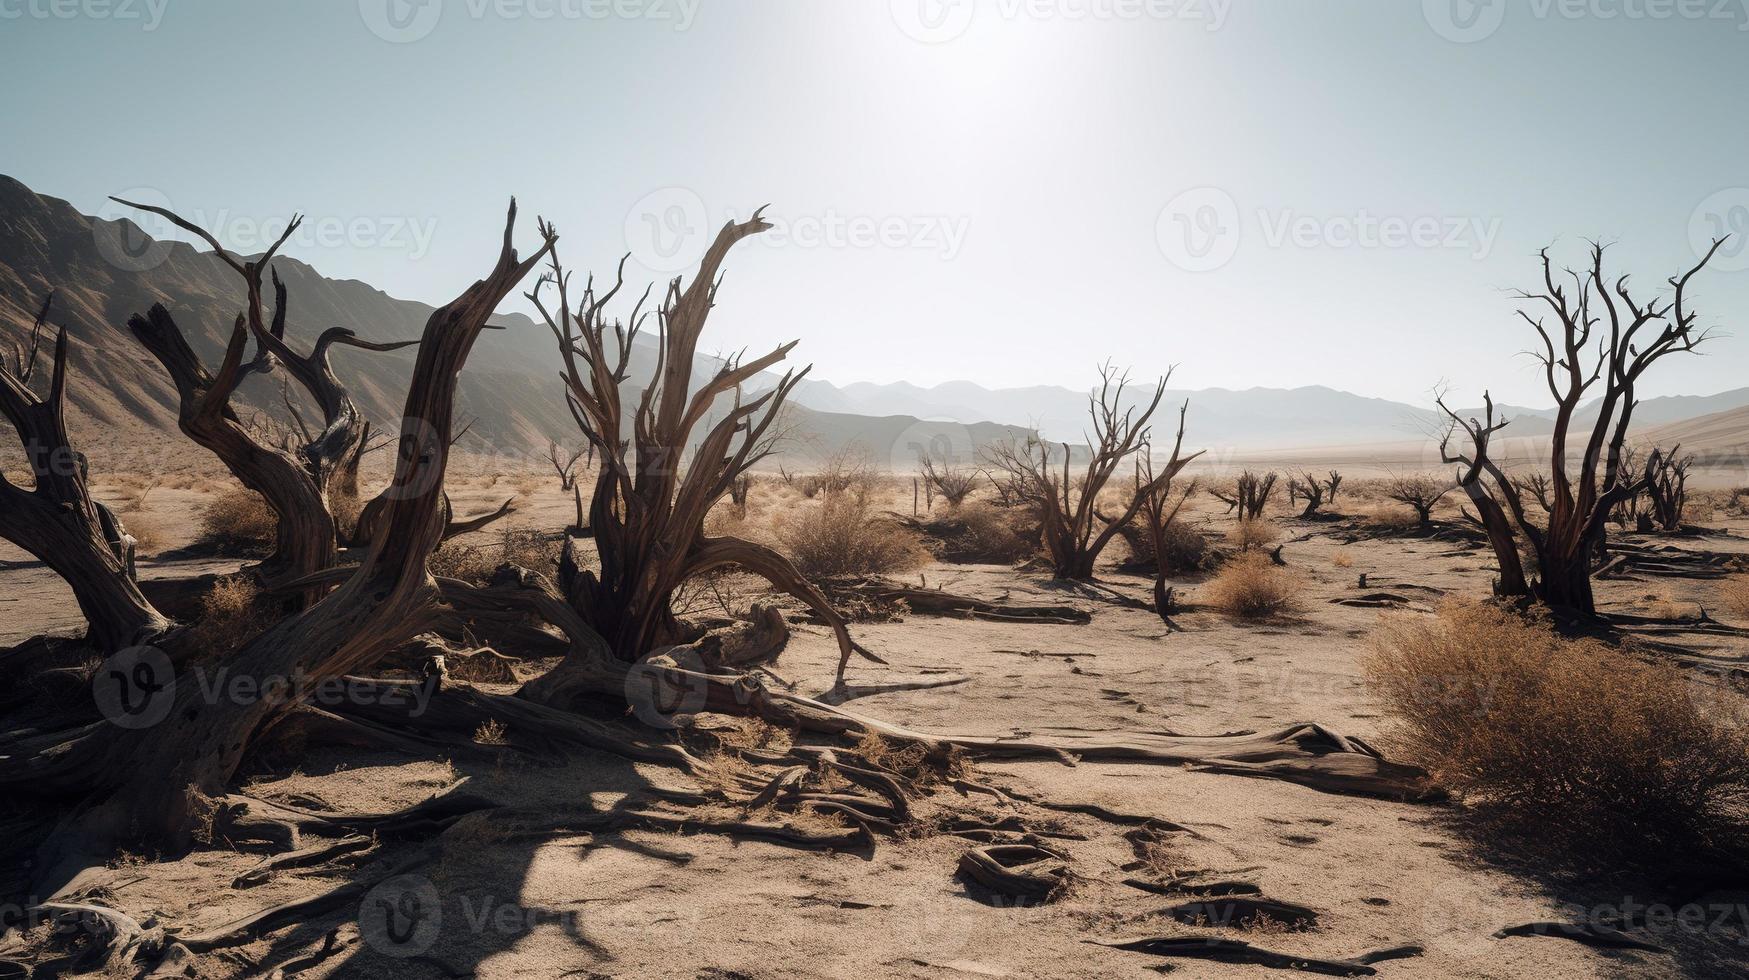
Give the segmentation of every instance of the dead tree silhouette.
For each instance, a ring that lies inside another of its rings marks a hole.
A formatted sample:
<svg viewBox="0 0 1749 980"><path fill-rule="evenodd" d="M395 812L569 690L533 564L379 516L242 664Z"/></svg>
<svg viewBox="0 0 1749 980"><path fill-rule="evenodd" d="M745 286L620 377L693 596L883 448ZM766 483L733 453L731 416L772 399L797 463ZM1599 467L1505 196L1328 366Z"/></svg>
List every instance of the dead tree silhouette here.
<svg viewBox="0 0 1749 980"><path fill-rule="evenodd" d="M15 348L12 366L0 356L0 409L19 437L34 486L27 490L0 476L0 536L26 550L67 582L88 624L88 642L101 652L111 652L156 638L172 625L142 594L132 571L132 542L115 513L90 496L86 458L72 447L65 423L68 341L65 329L57 330L44 394L39 395L33 388L43 335L53 299L51 292L35 319L28 348Z"/></svg>
<svg viewBox="0 0 1749 980"><path fill-rule="evenodd" d="M1708 265L1725 241L1722 237L1688 271L1667 280L1669 295L1636 300L1626 275L1609 282L1604 273L1605 246L1593 242L1587 269L1558 272L1547 248L1541 251L1542 288L1518 293L1518 298L1544 314L1538 317L1521 308L1518 315L1535 330L1542 348L1534 352L1557 408L1549 452L1549 510L1545 527L1529 520L1520 488L1490 455L1491 437L1509 423L1496 417L1491 397L1485 397L1484 419L1464 419L1438 399L1451 424L1441 445L1444 461L1459 465L1458 483L1477 507L1502 572L1496 590L1505 595L1533 595L1549 606L1589 616L1595 614L1591 561L1602 545L1608 519L1621 503L1643 493L1663 464L1662 454L1653 450L1644 467L1630 470L1623 451L1637 401L1637 384L1652 366L1672 354L1694 353L1709 337L1688 305L1687 289L1694 276ZM1575 465L1569 457L1574 421L1583 400L1601 384L1601 394L1594 399L1596 416ZM1530 545L1538 574L1534 582L1526 579L1516 540L1521 532ZM1460 430L1467 446L1452 447Z"/></svg>
<svg viewBox="0 0 1749 980"><path fill-rule="evenodd" d="M1100 383L1088 399L1092 429L1085 468L1078 474L1071 472L1073 449L1064 443L1060 468L1053 459L1049 444L1030 436L1018 442L1012 440L995 444L985 451L985 467L1002 475L992 481L1007 485L1016 498L1039 513L1043 540L1056 578L1078 581L1093 579L1095 561L1119 530L1130 523L1152 492L1152 483L1136 494L1114 520L1100 523L1097 512L1098 498L1119 466L1145 446L1149 433L1149 422L1163 396L1171 371L1159 380L1152 397L1140 412L1122 407L1122 394L1128 383L1128 374L1118 374L1108 363L1099 367ZM1160 482L1168 481L1174 473L1160 473Z"/></svg>

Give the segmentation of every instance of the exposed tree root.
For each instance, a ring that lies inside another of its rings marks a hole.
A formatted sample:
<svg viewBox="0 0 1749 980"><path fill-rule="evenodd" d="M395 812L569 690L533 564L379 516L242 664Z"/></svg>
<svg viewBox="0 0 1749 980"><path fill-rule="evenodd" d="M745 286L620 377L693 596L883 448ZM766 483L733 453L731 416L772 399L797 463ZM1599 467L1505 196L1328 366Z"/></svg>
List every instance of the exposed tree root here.
<svg viewBox="0 0 1749 980"><path fill-rule="evenodd" d="M1735 572L1749 568L1749 560L1744 555L1685 549L1672 545L1644 545L1617 541L1610 546L1610 557L1604 565L1592 574L1599 579L1624 579L1640 576L1710 580L1724 578Z"/></svg>
<svg viewBox="0 0 1749 980"><path fill-rule="evenodd" d="M237 889L250 888L270 881L278 871L316 866L340 856L371 850L375 845L373 838L365 835L350 835L339 839L274 856L233 880L232 887Z"/></svg>
<svg viewBox="0 0 1749 980"><path fill-rule="evenodd" d="M962 675L925 676L909 680L891 680L864 684L848 682L823 693L816 698L822 703L835 706L860 698L886 693L937 689L969 683L973 678Z"/></svg>
<svg viewBox="0 0 1749 980"><path fill-rule="evenodd" d="M1257 896L1229 897L1209 897L1169 907L1161 912L1183 923L1216 928L1243 928L1272 923L1297 929L1310 928L1317 925L1319 913L1307 907Z"/></svg>
<svg viewBox="0 0 1749 980"><path fill-rule="evenodd" d="M959 859L959 872L966 880L994 893L1013 898L1048 901L1057 896L1069 880L1064 854L1034 844L998 844L971 848Z"/></svg>
<svg viewBox="0 0 1749 980"><path fill-rule="evenodd" d="M988 601L935 589L918 588L883 579L875 578L853 581L828 582L821 586L832 598L848 597L889 602L903 601L913 613L998 621L1082 625L1091 622L1091 614L1075 606L1061 605L1034 605L1011 603L1004 600Z"/></svg>
<svg viewBox="0 0 1749 980"><path fill-rule="evenodd" d="M1273 951L1239 940L1197 937L1142 938L1115 944L1091 941L1098 945L1168 957L1205 959L1224 963L1253 964L1279 969L1288 969L1333 976L1369 976L1377 973L1372 964L1384 961L1422 955L1424 948L1417 946L1403 946L1380 950L1345 959L1323 959Z"/></svg>
<svg viewBox="0 0 1749 980"><path fill-rule="evenodd" d="M1494 938L1541 936L1563 938L1596 948L1623 949L1665 953L1670 952L1666 947L1633 938L1622 932L1602 925L1543 921L1526 923L1501 929L1493 934Z"/></svg>

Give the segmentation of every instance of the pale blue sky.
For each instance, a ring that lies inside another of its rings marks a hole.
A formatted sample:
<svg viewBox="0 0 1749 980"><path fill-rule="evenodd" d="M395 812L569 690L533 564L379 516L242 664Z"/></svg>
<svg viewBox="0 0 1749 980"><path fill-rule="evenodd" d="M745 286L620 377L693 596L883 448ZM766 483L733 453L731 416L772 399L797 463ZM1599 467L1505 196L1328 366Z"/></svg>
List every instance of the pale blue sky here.
<svg viewBox="0 0 1749 980"><path fill-rule="evenodd" d="M1619 266L1649 288L1691 261L1690 233L1716 219L1749 230L1749 22L1740 0L1490 0L1221 0L422 0L230 0L0 0L0 170L91 212L122 192L168 201L246 251L259 247L259 226L303 210L312 232L287 250L331 276L363 279L400 296L441 302L485 270L508 194L559 224L570 263L604 271L630 247L650 279L697 246L700 229L769 201L785 235L734 256L707 347L763 349L791 337L825 380L1086 384L1094 360L1110 356L1146 375L1181 362L1175 385L1241 387L1317 384L1418 402L1438 380L1514 402L1542 402L1505 289L1535 282L1534 250L1553 241L1577 261L1585 235L1617 240ZM1695 284L1695 306L1734 337L1659 373L1645 394L1708 393L1749 383L1749 247ZM1376 218L1386 234L1423 240L1339 245Z"/></svg>

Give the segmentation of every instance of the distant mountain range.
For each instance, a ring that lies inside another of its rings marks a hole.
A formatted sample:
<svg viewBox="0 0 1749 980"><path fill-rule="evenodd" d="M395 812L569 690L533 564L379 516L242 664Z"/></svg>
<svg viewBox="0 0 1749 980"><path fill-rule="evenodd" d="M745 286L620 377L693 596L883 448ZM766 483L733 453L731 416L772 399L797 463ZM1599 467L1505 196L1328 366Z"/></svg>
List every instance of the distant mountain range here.
<svg viewBox="0 0 1749 980"><path fill-rule="evenodd" d="M73 374L68 389L75 427L104 426L104 436L147 446L175 430L175 395L162 372L124 327L129 316L163 301L203 357L216 364L242 299L236 273L211 254L181 243L154 243L130 222L97 219L0 175L0 350L23 337L46 292L57 291L52 323L68 327ZM964 460L992 442L1036 431L1051 441L1081 444L1086 432L1088 394L1062 386L992 389L964 380L923 386L805 380L794 392L786 420L785 466L803 469L836 452L851 448L892 469L909 468L923 449L945 451ZM1187 449L1215 449L1214 456L1252 451L1419 441L1442 428L1438 414L1426 408L1309 385L1295 389L1168 390L1156 418L1156 446L1170 438L1181 402L1190 400ZM539 454L551 438L575 444L579 438L561 395L551 333L525 315L499 315L470 358L458 396L460 414L476 420L464 449ZM347 326L369 340L417 338L432 306L392 297L361 281L329 279L301 260L280 257L273 264L289 288L288 338L302 348L327 326ZM1647 399L1636 416L1641 431L1695 421L1694 438L1716 447L1749 444L1749 387L1716 395ZM414 355L411 350L383 354L337 349L335 365L369 419L384 427L398 417ZM277 377L251 377L238 397L244 406L275 412L282 397ZM1547 434L1551 412L1510 408L1515 437ZM654 363L653 341L647 338L633 351L631 379L647 378ZM1153 392L1145 377L1126 393L1131 404ZM709 374L721 362L701 356L694 376ZM776 375L762 375L750 388L774 385Z"/></svg>
<svg viewBox="0 0 1749 980"><path fill-rule="evenodd" d="M1290 388L1167 390L1156 415L1156 444L1169 437L1176 424L1178 406L1189 400L1186 447L1243 452L1417 441L1444 429L1444 416L1435 410L1383 399L1365 397L1321 386ZM1030 426L1050 441L1083 443L1088 419L1088 393L1058 386L988 389L968 381L954 381L927 388L903 382L887 384L855 383L841 386L809 379L797 388L793 400L815 409L867 415L898 414L963 423L997 420ZM1749 406L1749 386L1709 396L1679 396L1645 399L1635 411L1635 432L1646 433L1659 426ZM1501 405L1496 411L1512 420L1511 433L1516 439L1552 433L1554 410ZM1127 388L1125 404L1137 406L1152 395L1152 384L1146 379ZM1583 426L1595 420L1595 411L1581 411L1576 421ZM1460 411L1460 415L1480 414L1480 408Z"/></svg>

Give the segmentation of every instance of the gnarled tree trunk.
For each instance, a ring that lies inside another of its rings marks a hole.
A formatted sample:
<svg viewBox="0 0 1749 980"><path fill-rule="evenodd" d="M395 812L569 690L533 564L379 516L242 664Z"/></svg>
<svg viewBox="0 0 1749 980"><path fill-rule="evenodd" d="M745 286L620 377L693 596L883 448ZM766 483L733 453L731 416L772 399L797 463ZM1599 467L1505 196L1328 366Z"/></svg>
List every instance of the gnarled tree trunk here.
<svg viewBox="0 0 1749 980"><path fill-rule="evenodd" d="M31 553L67 582L88 624L88 641L100 650L110 652L151 640L171 625L143 596L132 576L125 534L118 521L89 495L86 461L70 444L64 418L68 342L64 329L57 332L46 396L37 397L31 385L51 296L37 317L28 354L19 351L11 368L0 361L0 408L19 436L35 486L27 491L0 476L0 536Z"/></svg>
<svg viewBox="0 0 1749 980"><path fill-rule="evenodd" d="M429 317L406 404L384 530L360 565L318 602L279 623L241 649L228 664L228 678L248 678L263 696L213 698L208 686L184 677L154 693L171 699L164 723L136 732L102 726L70 734L53 759L37 755L16 768L0 767L0 786L88 791L88 805L46 847L44 889L53 892L67 886L95 855L126 835L181 839L197 824L204 799L221 793L255 733L321 683L363 669L437 622L439 592L425 562L443 534L442 500L457 376L488 316L555 241L550 227L542 226L545 245L527 260L519 261L511 242L516 208L512 202L499 258L492 272Z"/></svg>

